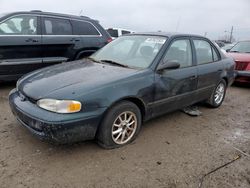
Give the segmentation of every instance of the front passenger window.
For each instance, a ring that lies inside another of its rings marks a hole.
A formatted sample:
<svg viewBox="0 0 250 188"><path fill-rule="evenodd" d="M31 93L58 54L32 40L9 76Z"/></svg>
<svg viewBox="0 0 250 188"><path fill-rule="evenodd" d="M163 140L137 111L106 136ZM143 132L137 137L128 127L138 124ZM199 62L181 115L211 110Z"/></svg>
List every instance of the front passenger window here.
<svg viewBox="0 0 250 188"><path fill-rule="evenodd" d="M192 54L190 42L188 39L184 39L186 40L177 40L172 43L166 54L164 58L164 62L171 61L177 61L179 64L180 62L180 67L187 67L192 66Z"/></svg>
<svg viewBox="0 0 250 188"><path fill-rule="evenodd" d="M21 16L16 16L7 20L0 24L0 35L36 35L37 33L37 17L35 16L23 15L19 15Z"/></svg>

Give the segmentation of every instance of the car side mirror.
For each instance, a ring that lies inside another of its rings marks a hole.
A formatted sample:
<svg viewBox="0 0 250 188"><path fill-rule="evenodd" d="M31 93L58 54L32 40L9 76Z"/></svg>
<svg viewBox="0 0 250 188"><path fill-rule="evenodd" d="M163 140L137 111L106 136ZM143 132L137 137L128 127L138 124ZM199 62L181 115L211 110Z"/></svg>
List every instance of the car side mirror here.
<svg viewBox="0 0 250 188"><path fill-rule="evenodd" d="M175 60L171 60L169 61L164 61L161 63L160 64L157 68L157 71L161 71L167 69L177 69L181 66L180 65L179 61Z"/></svg>
<svg viewBox="0 0 250 188"><path fill-rule="evenodd" d="M226 52L229 52L230 50L231 49L226 49Z"/></svg>

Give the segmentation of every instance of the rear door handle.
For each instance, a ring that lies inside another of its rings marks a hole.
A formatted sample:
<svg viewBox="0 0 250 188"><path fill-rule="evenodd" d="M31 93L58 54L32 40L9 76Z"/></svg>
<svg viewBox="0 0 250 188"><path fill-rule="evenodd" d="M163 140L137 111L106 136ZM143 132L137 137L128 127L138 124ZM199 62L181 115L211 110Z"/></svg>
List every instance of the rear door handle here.
<svg viewBox="0 0 250 188"><path fill-rule="evenodd" d="M196 79L198 77L195 75L191 76L190 75L189 79L192 80Z"/></svg>
<svg viewBox="0 0 250 188"><path fill-rule="evenodd" d="M69 41L73 42L77 42L81 40L77 38L73 38Z"/></svg>
<svg viewBox="0 0 250 188"><path fill-rule="evenodd" d="M35 43L39 41L38 40L30 38L28 39L26 39L25 42L31 42Z"/></svg>

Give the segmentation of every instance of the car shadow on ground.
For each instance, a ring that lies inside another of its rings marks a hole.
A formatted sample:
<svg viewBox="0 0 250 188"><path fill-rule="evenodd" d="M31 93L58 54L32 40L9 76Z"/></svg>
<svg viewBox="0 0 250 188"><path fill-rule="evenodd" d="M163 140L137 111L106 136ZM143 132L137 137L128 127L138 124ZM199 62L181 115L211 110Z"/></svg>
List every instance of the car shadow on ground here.
<svg viewBox="0 0 250 188"><path fill-rule="evenodd" d="M7 82L1 82L0 80L0 90L5 89L12 88L16 87L16 82L15 81Z"/></svg>
<svg viewBox="0 0 250 188"><path fill-rule="evenodd" d="M250 89L250 83L233 83L232 87L244 88L249 89Z"/></svg>

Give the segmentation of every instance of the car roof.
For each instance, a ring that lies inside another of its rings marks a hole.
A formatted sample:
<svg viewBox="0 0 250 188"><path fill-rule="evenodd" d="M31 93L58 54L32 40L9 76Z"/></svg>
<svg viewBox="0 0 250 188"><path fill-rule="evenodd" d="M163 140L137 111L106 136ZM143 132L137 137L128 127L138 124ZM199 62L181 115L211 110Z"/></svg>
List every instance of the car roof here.
<svg viewBox="0 0 250 188"><path fill-rule="evenodd" d="M130 34L127 35L144 35L159 36L167 37L180 36L185 36L198 37L207 38L205 37L200 35L188 34L173 32L165 32L159 31L161 32L138 32Z"/></svg>
<svg viewBox="0 0 250 188"><path fill-rule="evenodd" d="M18 14L32 14L45 15L58 17L62 17L74 19L90 20L92 20L92 19L86 16L79 16L67 14L58 13L46 12L41 11L37 10L32 10L34 11L25 11L13 12L5 14L4 16L10 16Z"/></svg>
<svg viewBox="0 0 250 188"><path fill-rule="evenodd" d="M109 27L110 28L106 28L106 30L112 29L115 30L124 30L134 32L133 30L121 28Z"/></svg>

